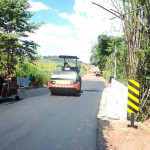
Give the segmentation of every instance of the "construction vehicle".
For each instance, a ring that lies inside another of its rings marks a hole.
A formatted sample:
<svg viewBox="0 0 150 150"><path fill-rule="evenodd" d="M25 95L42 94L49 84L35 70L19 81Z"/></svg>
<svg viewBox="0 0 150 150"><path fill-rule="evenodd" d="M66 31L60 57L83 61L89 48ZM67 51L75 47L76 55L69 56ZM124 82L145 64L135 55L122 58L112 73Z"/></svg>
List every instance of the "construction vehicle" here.
<svg viewBox="0 0 150 150"><path fill-rule="evenodd" d="M98 70L95 72L96 76L102 76L102 71Z"/></svg>
<svg viewBox="0 0 150 150"><path fill-rule="evenodd" d="M60 55L59 58L63 58L64 60L64 64L61 69L61 71L56 71L51 75L50 82L48 84L48 88L51 92L51 95L77 95L80 91L81 93L81 76L79 74L79 68L77 66L77 59L80 59L76 56L72 56ZM65 61L69 59L74 59L76 60L75 67L70 67L69 64Z"/></svg>
<svg viewBox="0 0 150 150"><path fill-rule="evenodd" d="M19 85L17 83L17 78L15 77L7 77L7 78L4 76L0 75L0 98L5 99L13 95L17 95L15 97L16 100L19 100L19 96L17 94L17 90L19 89Z"/></svg>

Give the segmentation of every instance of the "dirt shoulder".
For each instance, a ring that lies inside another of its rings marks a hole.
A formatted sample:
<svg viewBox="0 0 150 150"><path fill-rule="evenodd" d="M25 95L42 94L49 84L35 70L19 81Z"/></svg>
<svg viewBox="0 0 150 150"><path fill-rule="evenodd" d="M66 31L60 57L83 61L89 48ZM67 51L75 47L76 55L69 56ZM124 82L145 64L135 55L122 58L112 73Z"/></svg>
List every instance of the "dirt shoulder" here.
<svg viewBox="0 0 150 150"><path fill-rule="evenodd" d="M109 120L109 125L104 127L103 133L104 137L107 142L106 143L107 150L150 150L150 120L145 121L147 122L141 123L137 123L136 121L135 125L139 126L138 127L137 129L133 128L126 127L130 124L132 124L128 121L112 120L110 122Z"/></svg>
<svg viewBox="0 0 150 150"><path fill-rule="evenodd" d="M102 112L106 109L102 108L103 106L99 108L101 109L100 110L98 116L98 126L97 133L98 137L97 141L98 141L97 145L99 145L97 149L98 150L105 150L103 149L112 150L150 150L150 119L142 123L135 122L135 126L136 125L139 127L137 129L126 127L131 124L130 121L126 121L107 119L109 118L104 117L104 112ZM109 84L108 81L102 77L98 77L91 73L89 73L82 77L83 80L100 81L104 82L106 87L110 86L110 82ZM103 102L99 104L103 105Z"/></svg>
<svg viewBox="0 0 150 150"><path fill-rule="evenodd" d="M108 81L104 78L101 76L97 76L93 73L88 72L88 73L83 76L82 79L82 80L95 81L100 81L104 82L105 86L106 87L110 86L110 82L109 84Z"/></svg>

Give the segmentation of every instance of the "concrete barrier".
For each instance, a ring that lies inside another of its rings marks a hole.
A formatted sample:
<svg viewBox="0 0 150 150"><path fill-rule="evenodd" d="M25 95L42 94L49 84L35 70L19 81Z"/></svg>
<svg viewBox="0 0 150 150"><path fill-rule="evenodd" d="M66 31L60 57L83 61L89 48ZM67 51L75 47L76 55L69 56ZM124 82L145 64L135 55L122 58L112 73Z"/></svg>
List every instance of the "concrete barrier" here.
<svg viewBox="0 0 150 150"><path fill-rule="evenodd" d="M106 113L107 117L115 119L126 120L127 118L127 102L128 92L128 88L119 82L112 78L111 81L111 86L110 88L106 88L106 95L107 93L106 100Z"/></svg>
<svg viewBox="0 0 150 150"><path fill-rule="evenodd" d="M17 83L21 86L25 87L29 86L29 78L17 78Z"/></svg>

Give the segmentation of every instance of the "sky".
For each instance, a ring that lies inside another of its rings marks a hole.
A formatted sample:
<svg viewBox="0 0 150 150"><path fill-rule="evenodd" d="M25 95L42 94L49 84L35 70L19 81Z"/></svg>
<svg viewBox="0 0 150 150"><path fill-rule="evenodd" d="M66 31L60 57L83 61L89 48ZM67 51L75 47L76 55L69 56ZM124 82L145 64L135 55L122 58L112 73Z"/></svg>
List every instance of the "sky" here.
<svg viewBox="0 0 150 150"><path fill-rule="evenodd" d="M79 56L80 60L86 63L90 63L91 50L93 46L97 43L97 37L102 34L112 35L114 36L118 36L122 35L122 29L121 20L116 18L117 19L109 20L115 16L97 6L91 3L94 2L103 6L109 9L114 9L111 0L29 0L31 7L29 10L35 15L31 18L30 22L38 23L45 22L34 34L29 34L29 39L34 41L41 46L37 50L38 54L42 56L55 55L57 56L62 55L70 55Z"/></svg>

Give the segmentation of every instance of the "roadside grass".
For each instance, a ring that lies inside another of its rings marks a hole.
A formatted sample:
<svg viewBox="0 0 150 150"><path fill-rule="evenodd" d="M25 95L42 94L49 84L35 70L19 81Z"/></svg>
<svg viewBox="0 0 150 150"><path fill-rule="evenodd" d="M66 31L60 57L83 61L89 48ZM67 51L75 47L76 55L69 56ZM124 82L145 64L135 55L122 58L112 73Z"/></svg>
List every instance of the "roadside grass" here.
<svg viewBox="0 0 150 150"><path fill-rule="evenodd" d="M53 71L57 69L56 68L57 64L53 63L54 62L41 60L40 61L36 61L35 64L32 64L28 62L23 63L25 64L19 65L17 66L16 73L17 77L22 77L26 76L27 78L31 73L34 77L35 75L35 80L38 86L42 86L46 84L46 86L48 82Z"/></svg>

